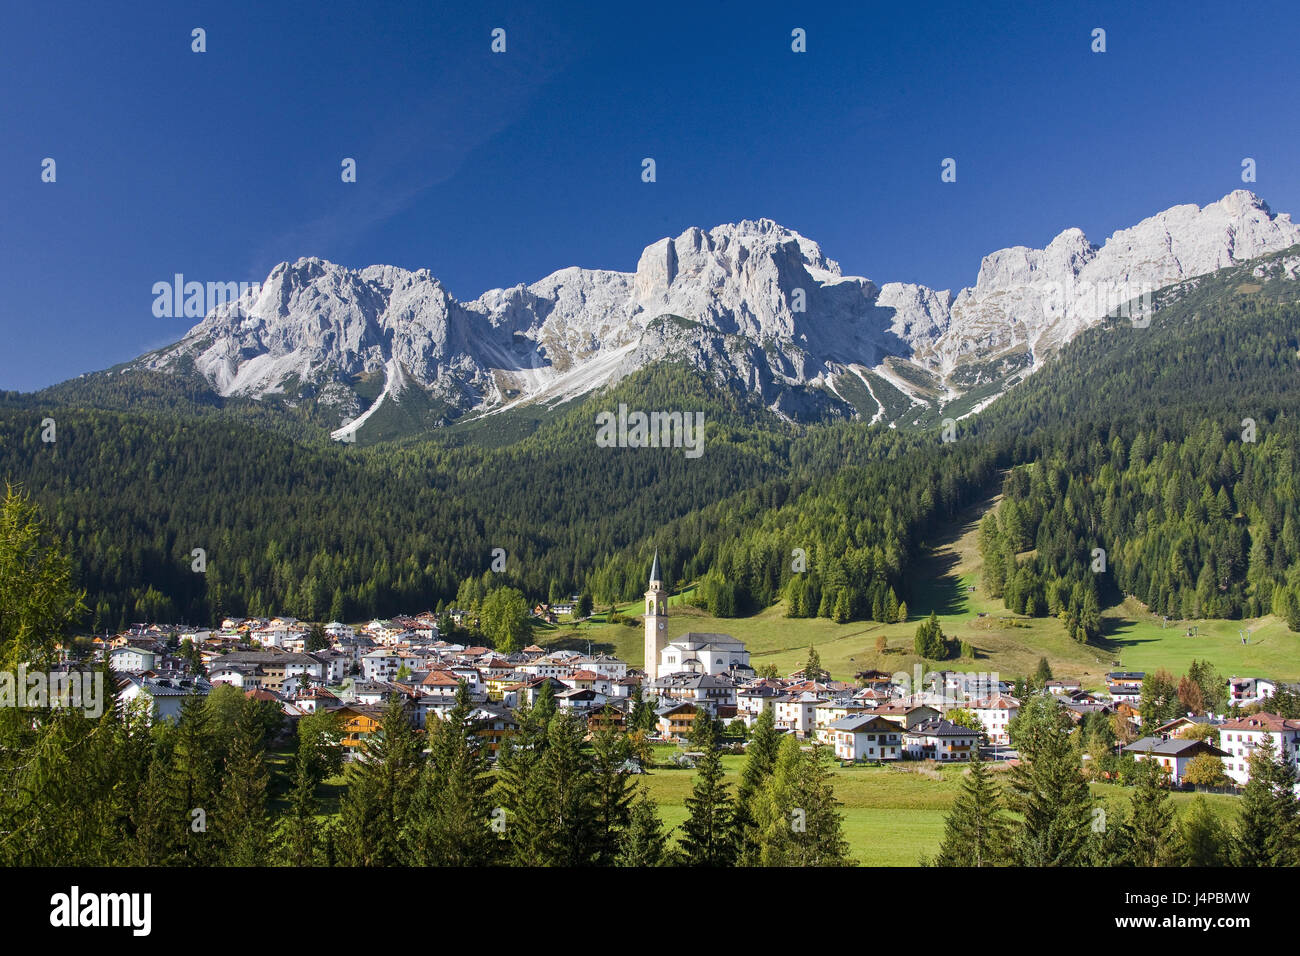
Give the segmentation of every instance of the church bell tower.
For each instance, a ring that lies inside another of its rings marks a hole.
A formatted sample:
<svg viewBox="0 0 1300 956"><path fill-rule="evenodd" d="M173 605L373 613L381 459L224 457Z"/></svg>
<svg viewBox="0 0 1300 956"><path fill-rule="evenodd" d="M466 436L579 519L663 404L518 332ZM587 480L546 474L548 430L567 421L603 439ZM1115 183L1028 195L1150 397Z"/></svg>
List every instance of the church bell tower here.
<svg viewBox="0 0 1300 956"><path fill-rule="evenodd" d="M666 641L667 631L667 605L668 593L663 586L657 552L656 550L650 574L648 589L645 593L645 613L644 617L645 635L645 670L647 683L657 679L660 651Z"/></svg>

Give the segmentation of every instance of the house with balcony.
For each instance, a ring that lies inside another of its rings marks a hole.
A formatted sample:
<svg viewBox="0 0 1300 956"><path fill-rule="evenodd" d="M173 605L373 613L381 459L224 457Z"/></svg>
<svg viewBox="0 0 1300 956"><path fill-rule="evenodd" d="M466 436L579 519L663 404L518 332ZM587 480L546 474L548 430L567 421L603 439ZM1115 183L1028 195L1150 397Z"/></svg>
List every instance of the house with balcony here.
<svg viewBox="0 0 1300 956"><path fill-rule="evenodd" d="M979 742L979 733L971 729L955 725L943 718L935 717L921 721L904 732L903 743L905 754L909 759L948 762L968 761Z"/></svg>
<svg viewBox="0 0 1300 956"><path fill-rule="evenodd" d="M837 759L849 761L872 761L899 760L903 757L902 729L895 723L870 714L855 714L840 718L818 731L818 736L823 742L832 747Z"/></svg>

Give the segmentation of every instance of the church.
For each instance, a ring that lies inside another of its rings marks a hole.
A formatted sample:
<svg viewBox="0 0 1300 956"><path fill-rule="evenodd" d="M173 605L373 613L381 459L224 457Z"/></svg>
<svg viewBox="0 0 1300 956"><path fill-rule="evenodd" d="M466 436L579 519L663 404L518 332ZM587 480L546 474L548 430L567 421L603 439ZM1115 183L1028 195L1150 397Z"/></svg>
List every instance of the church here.
<svg viewBox="0 0 1300 956"><path fill-rule="evenodd" d="M743 642L727 634L690 632L671 642L667 640L668 592L662 583L657 551L650 572L649 587L645 594L645 667L647 684L662 677L679 673L718 675L725 674L738 681L753 677L755 673L750 663L750 656Z"/></svg>

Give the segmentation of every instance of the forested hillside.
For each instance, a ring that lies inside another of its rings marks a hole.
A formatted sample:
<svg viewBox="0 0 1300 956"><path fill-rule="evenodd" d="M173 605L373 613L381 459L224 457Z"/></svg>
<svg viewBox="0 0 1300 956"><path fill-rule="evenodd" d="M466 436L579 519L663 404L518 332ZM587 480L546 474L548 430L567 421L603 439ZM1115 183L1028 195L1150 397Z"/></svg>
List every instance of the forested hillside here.
<svg viewBox="0 0 1300 956"><path fill-rule="evenodd" d="M792 425L685 365L655 365L574 407L557 409L534 432L501 448L474 438L511 432L506 415L456 427L439 440L363 448L326 441L318 429L253 409L166 407L162 393L140 385L140 412L87 409L109 387L100 378L82 401L71 384L38 396L9 396L0 408L0 476L32 492L77 558L96 628L134 620L205 620L235 612L353 619L452 602L468 580L514 585L536 600L587 589L599 604L634 597L643 588L649 554L658 547L669 580L702 580L701 597L717 615L741 614L785 597L791 615L892 619L925 537L1009 469L1004 504L984 535L990 582L1017 612L1063 614L1076 638L1095 636L1099 609L1125 591L1172 615L1300 614L1300 536L1295 517L1297 321L1296 282L1230 270L1165 292L1149 329L1118 321L1080 335L1054 362L949 436L849 422L808 426ZM597 447L594 415L622 402L635 409L703 411L708 439L699 459L675 449ZM504 575L488 571L494 547L508 552ZM42 442L41 419L57 421L57 442ZM191 571L193 548L206 550L206 573ZM1093 572L1095 548L1106 550L1106 569Z"/></svg>
<svg viewBox="0 0 1300 956"><path fill-rule="evenodd" d="M1016 612L1064 615L1068 631L1081 640L1097 634L1099 606L1122 593L1135 595L1158 614L1188 618L1258 616L1275 612L1300 631L1300 534L1295 473L1300 461L1300 409L1296 392L1300 314L1294 281L1260 281L1247 270L1233 270L1165 295L1166 304L1146 329L1119 322L1078 339L1055 363L999 403L972 432L971 440L1010 444L1016 469L1006 478L1002 507L983 522L981 540L988 586Z"/></svg>

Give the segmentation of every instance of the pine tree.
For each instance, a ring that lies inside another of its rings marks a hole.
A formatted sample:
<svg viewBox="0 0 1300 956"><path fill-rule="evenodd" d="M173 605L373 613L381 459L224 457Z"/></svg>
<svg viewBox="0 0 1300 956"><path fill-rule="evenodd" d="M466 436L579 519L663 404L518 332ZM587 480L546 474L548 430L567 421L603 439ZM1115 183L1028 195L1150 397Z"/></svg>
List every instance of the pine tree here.
<svg viewBox="0 0 1300 956"><path fill-rule="evenodd" d="M664 865L667 841L656 806L645 790L641 789L640 794L631 807L628 826L620 835L618 854L615 862L618 866L634 868L657 867Z"/></svg>
<svg viewBox="0 0 1300 956"><path fill-rule="evenodd" d="M1295 773L1288 761L1275 757L1272 735L1265 735L1263 741L1252 754L1249 761L1249 780L1242 793L1234 850L1234 866L1287 866L1300 864L1300 808L1294 795Z"/></svg>
<svg viewBox="0 0 1300 956"><path fill-rule="evenodd" d="M1071 866L1083 863L1091 830L1093 801L1068 732L1068 726L1055 701L1043 694L1026 702L1012 727L1013 740L1020 752L1020 763L1012 768L1008 797L1009 808L1023 817L1015 848L1016 863L1027 866Z"/></svg>
<svg viewBox="0 0 1300 956"><path fill-rule="evenodd" d="M953 803L945 824L945 834L935 865L949 867L971 867L996 866L1007 861L1009 853L1009 824L1003 810L1000 788L989 772L985 763L976 752L968 769L961 793Z"/></svg>
<svg viewBox="0 0 1300 956"><path fill-rule="evenodd" d="M216 833L221 845L222 861L225 865L247 867L265 865L269 849L270 821L267 804L268 773L264 757L264 731L257 712L257 701L246 699L236 722L229 753L226 759L221 792L215 817Z"/></svg>
<svg viewBox="0 0 1300 956"><path fill-rule="evenodd" d="M288 812L280 818L277 839L278 854L284 865L296 867L311 867L323 862L316 817L319 808L315 795L315 790L318 782L313 769L313 760L310 753L300 748L295 756L293 786L290 792Z"/></svg>
<svg viewBox="0 0 1300 956"><path fill-rule="evenodd" d="M724 781L724 772L714 736L713 720L696 720L701 732L692 744L703 752L697 764L697 777L691 795L684 800L689 817L681 826L682 835L679 839L679 857L682 865L708 867L728 867L735 864L738 854L738 837L735 824L735 808Z"/></svg>
<svg viewBox="0 0 1300 956"><path fill-rule="evenodd" d="M1128 825L1130 861L1132 865L1142 867L1170 866L1176 862L1177 833L1172 799L1163 786L1164 776L1162 769L1154 760L1138 761L1136 788L1132 796Z"/></svg>
<svg viewBox="0 0 1300 956"><path fill-rule="evenodd" d="M481 866L495 862L500 848L500 840L492 829L494 806L492 787L485 754L470 722L472 707L467 684L463 680L458 683L455 704L446 719L431 718L428 730L430 755L421 772L405 825L404 841L414 865L458 867Z"/></svg>
<svg viewBox="0 0 1300 956"><path fill-rule="evenodd" d="M825 764L822 748L816 744L806 753L794 736L787 736L781 743L777 765L755 808L755 828L759 838L758 860L764 866L853 866L847 841L843 837L840 804L835 797L831 773Z"/></svg>
<svg viewBox="0 0 1300 956"><path fill-rule="evenodd" d="M339 847L342 863L349 866L390 866L405 863L407 855L403 842L403 831L406 815L417 785L420 766L420 748L401 699L393 696L387 704L378 730L366 742L362 754L350 767L348 788L341 801Z"/></svg>
<svg viewBox="0 0 1300 956"><path fill-rule="evenodd" d="M595 863L602 865L612 864L619 851L622 835L630 823L630 806L634 796L632 779L624 767L632 755L627 736L606 726L594 734L591 741L594 797Z"/></svg>

